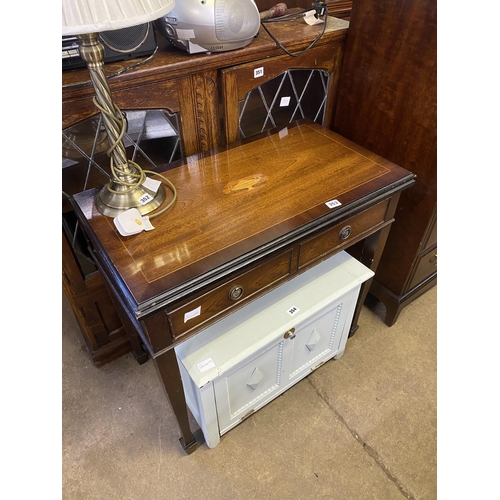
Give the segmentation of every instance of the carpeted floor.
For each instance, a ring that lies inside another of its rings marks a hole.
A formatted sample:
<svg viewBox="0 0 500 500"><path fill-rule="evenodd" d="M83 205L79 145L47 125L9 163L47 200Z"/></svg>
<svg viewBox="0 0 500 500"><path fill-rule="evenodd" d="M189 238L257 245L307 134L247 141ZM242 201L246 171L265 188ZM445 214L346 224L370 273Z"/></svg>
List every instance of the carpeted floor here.
<svg viewBox="0 0 500 500"><path fill-rule="evenodd" d="M436 376L437 290L436 286L405 308L394 326L389 328L382 320L384 311L382 304L363 308L357 333L349 340L343 358L330 361L222 437L219 445L211 450L204 443L192 455L186 455L180 445L177 424L151 361L140 366L130 354L99 368L93 365L73 313L63 296L62 383L62 491L64 500L80 500L249 499L352 500L437 499L436 416Z"/></svg>

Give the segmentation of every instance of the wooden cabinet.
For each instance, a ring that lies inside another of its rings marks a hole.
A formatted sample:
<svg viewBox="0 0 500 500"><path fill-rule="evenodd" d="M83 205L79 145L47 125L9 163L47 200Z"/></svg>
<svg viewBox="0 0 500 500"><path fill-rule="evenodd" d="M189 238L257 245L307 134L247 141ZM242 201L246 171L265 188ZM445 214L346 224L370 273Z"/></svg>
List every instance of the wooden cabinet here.
<svg viewBox="0 0 500 500"><path fill-rule="evenodd" d="M436 28L437 6L434 0L392 0L384 2L373 0L354 0L340 81L334 128L338 133L408 169L416 174L416 186L402 194L397 213L376 275L369 292L386 305L386 324L393 325L401 310L414 299L437 283L437 217L437 140L436 123L437 107L436 84Z"/></svg>
<svg viewBox="0 0 500 500"><path fill-rule="evenodd" d="M62 239L62 251L63 261L62 266L63 288L80 327L89 352L96 367L131 351L135 353L138 362L146 361L147 357L140 344L137 336L129 338L117 313L99 272L95 269L89 274L85 273L79 265L75 252L70 243L69 234L63 230Z"/></svg>
<svg viewBox="0 0 500 500"><path fill-rule="evenodd" d="M230 75L246 71L246 65L265 67L266 76L275 62L281 73L293 68L299 58L302 67L316 68L314 60L319 60L321 69L325 69L330 79L326 92L327 102L323 116L325 122L331 123L336 89L335 85L348 24L332 18L328 22L325 32L311 51L298 58L286 55L262 29L249 46L238 50L220 53L190 55L172 46L158 34L159 49L153 59L129 69L140 61L125 61L106 64L106 71L115 102L127 115L130 127L145 115L152 116L153 126L144 128L149 142L146 148L138 143L144 134L139 126L137 133L130 133L126 152L138 155L141 166L150 159L158 166L211 150L239 136L229 131L235 130L232 110L235 104L221 81L225 81L224 70L229 69ZM95 265L81 236L69 199L77 193L104 184L108 178L98 167L105 164L106 137L99 136L100 130L87 68L63 71L62 104L63 151L63 201L63 288L78 320L94 363L98 365L132 351L140 363L148 356L136 334L128 334L117 313L120 306L112 301L100 271ZM296 52L305 50L317 36L322 28L297 21L272 26L272 32L289 51ZM156 137L157 123L166 117L171 125L170 130L161 137ZM171 311L171 321L176 333L184 311Z"/></svg>

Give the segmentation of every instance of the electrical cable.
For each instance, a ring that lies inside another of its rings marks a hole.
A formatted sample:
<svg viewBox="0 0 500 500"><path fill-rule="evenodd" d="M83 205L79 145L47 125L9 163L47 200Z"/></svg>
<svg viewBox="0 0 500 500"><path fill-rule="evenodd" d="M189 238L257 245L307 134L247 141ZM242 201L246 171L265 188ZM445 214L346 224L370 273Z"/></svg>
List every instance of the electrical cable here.
<svg viewBox="0 0 500 500"><path fill-rule="evenodd" d="M144 173L149 173L157 176L163 179L168 186L171 190L173 194L173 198L167 205L151 214L148 214L149 219L154 218L162 214L172 207L175 202L177 198L177 192L175 187L172 182L165 177L161 174L155 171L143 170Z"/></svg>
<svg viewBox="0 0 500 500"><path fill-rule="evenodd" d="M275 17L261 20L261 23L266 23L281 22L294 20L299 19L304 17L305 13L311 10L312 9L305 9L295 12L291 12L287 14L284 14L278 17Z"/></svg>
<svg viewBox="0 0 500 500"><path fill-rule="evenodd" d="M120 109L113 103L115 115L101 106L94 96L93 100L96 107L105 115L116 124L120 131L116 140L107 151L107 154L110 158L110 167L112 174L113 180L126 189L118 191L111 188L109 183L105 186L107 190L113 193L127 193L134 190L144 183L146 179L146 172L160 177L173 193L173 198L165 207L147 216L151 219L167 211L174 203L177 197L177 192L175 186L165 177L157 172L149 170L143 170L139 164L131 160L126 159L126 166L129 167L129 171L124 170L124 165L119 165L115 166L112 153L121 142L126 129L126 122ZM120 175L129 177L135 180L129 182L122 179Z"/></svg>
<svg viewBox="0 0 500 500"><path fill-rule="evenodd" d="M321 4L321 7L324 13L323 18L324 16L323 28L322 30L309 46L297 53L292 53L285 48L275 37L268 29L265 25L265 23L282 22L291 21L300 18L304 17L306 12L308 12L312 9L304 9L298 12L290 13L279 17L261 20L261 25L267 33L272 39L284 52L293 57L297 57L303 54L312 48L317 42L324 34L326 30L326 26L328 17L328 9L325 4Z"/></svg>

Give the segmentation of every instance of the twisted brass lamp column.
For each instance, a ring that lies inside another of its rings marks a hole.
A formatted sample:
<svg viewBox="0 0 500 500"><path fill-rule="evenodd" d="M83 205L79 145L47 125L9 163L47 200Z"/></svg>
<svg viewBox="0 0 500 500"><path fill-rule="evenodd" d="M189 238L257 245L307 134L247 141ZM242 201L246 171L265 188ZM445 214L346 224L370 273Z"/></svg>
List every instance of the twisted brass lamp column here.
<svg viewBox="0 0 500 500"><path fill-rule="evenodd" d="M98 211L105 216L115 217L125 210L136 207L142 215L147 214L159 207L166 198L166 190L162 184L156 192L142 185L147 178L140 166L134 162L127 160L126 151L123 141L123 136L126 130L126 122L120 109L114 104L104 70L104 46L100 43L97 33L78 35L80 56L86 62L95 91L94 102L102 113L104 126L107 133L110 146L108 153L113 180L101 189L95 199L95 204Z"/></svg>

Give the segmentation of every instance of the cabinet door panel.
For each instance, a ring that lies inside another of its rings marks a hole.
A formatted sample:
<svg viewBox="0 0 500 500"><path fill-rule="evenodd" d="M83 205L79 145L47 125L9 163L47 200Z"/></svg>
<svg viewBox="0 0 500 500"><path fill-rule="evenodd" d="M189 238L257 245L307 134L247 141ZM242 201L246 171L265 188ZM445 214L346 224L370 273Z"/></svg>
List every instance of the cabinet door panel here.
<svg viewBox="0 0 500 500"><path fill-rule="evenodd" d="M246 137L273 128L284 126L294 120L307 118L322 124L330 120L329 112L332 108L333 94L331 77L335 70L339 51L327 45L311 49L298 57L281 56L233 67L222 71L222 83L224 99L224 122L226 141L230 143L242 137Z"/></svg>
<svg viewBox="0 0 500 500"><path fill-rule="evenodd" d="M255 411L273 399L282 388L282 369L281 364L283 344L282 339L257 354L245 363L237 367L215 381L214 388L221 436Z"/></svg>
<svg viewBox="0 0 500 500"><path fill-rule="evenodd" d="M113 101L121 110L130 109L145 109L164 108L168 109L173 113L179 112L179 99L177 85L175 80L159 82L152 85L137 86L132 90L129 88L113 90ZM98 111L93 101L94 93L88 95L82 95L62 102L62 128L64 129L71 126L80 121L91 117Z"/></svg>
<svg viewBox="0 0 500 500"><path fill-rule="evenodd" d="M291 352L287 355L290 362L288 372L288 380L291 384L296 379L298 380L312 371L327 360L331 358L338 352L343 334L347 335L347 331L343 332L346 319L346 312L350 304L350 300L348 304L342 303L333 308L323 311L305 324L301 325L299 330L296 330L294 339L289 342L285 347Z"/></svg>

